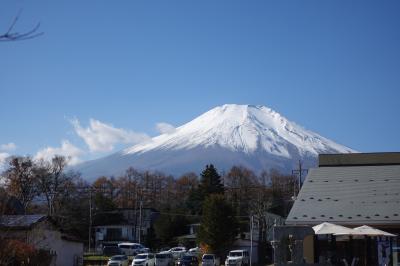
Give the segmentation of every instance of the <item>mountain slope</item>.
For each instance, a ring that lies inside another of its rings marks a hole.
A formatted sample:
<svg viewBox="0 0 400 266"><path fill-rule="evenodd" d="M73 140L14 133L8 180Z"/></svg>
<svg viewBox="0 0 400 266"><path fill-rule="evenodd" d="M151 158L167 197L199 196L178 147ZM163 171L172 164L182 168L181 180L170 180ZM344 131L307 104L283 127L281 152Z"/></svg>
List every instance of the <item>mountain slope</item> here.
<svg viewBox="0 0 400 266"><path fill-rule="evenodd" d="M318 153L342 153L355 152L351 149L336 143L302 127L290 121L271 109L263 106L243 105L230 104L216 107L193 120L179 127L173 132L155 137L149 142L139 144L103 158L83 163L77 166L76 170L80 171L84 177L91 179L101 175L121 175L130 165L137 169L157 170L176 175L191 171L200 172L206 164L213 163L220 170L227 170L234 165L241 165L252 169L256 172L273 168L287 172L291 170L300 158L308 166L314 166Z"/></svg>

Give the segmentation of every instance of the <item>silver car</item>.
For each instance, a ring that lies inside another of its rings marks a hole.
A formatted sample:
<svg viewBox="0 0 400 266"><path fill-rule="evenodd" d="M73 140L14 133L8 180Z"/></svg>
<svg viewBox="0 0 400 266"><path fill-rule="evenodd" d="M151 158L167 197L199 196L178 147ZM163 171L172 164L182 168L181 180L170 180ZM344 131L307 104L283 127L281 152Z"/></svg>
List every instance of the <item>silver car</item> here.
<svg viewBox="0 0 400 266"><path fill-rule="evenodd" d="M173 256L171 252L165 251L166 252L161 252L156 254L155 257L155 265L158 266L173 266L174 264L174 260Z"/></svg>
<svg viewBox="0 0 400 266"><path fill-rule="evenodd" d="M127 256L125 255L114 255L116 256L112 256L108 261L107 266L127 266L129 265L129 261Z"/></svg>
<svg viewBox="0 0 400 266"><path fill-rule="evenodd" d="M202 266L219 266L220 264L220 259L214 254L204 254L202 257Z"/></svg>
<svg viewBox="0 0 400 266"><path fill-rule="evenodd" d="M174 258L174 259L178 259L182 257L187 251L185 247L174 247L167 251L171 252Z"/></svg>
<svg viewBox="0 0 400 266"><path fill-rule="evenodd" d="M155 266L155 257L153 253L144 253L136 255L132 261L132 262L131 266Z"/></svg>

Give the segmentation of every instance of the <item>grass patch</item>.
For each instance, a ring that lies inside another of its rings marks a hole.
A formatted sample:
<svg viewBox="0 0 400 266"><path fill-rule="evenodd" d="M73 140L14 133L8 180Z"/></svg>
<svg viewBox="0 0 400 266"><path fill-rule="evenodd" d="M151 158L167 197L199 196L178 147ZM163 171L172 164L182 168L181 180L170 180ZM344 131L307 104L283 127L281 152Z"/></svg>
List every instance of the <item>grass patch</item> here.
<svg viewBox="0 0 400 266"><path fill-rule="evenodd" d="M107 260L111 257L100 255L84 255L84 260L90 261L93 260Z"/></svg>
<svg viewBox="0 0 400 266"><path fill-rule="evenodd" d="M102 255L88 254L84 254L83 259L87 261L105 260L107 260L111 257ZM131 262L133 260L134 256L128 256L128 260Z"/></svg>

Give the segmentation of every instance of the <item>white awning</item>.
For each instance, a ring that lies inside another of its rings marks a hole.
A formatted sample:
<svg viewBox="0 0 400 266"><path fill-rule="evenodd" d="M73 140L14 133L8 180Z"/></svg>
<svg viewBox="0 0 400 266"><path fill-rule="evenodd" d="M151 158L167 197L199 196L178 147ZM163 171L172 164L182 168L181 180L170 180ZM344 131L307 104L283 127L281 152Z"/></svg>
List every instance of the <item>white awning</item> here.
<svg viewBox="0 0 400 266"><path fill-rule="evenodd" d="M366 225L364 225L353 229L354 232L359 235L377 236L388 236L395 237L396 235L386 232L382 230L377 229Z"/></svg>
<svg viewBox="0 0 400 266"><path fill-rule="evenodd" d="M350 232L346 232L336 233L333 235L344 235L363 236L386 236L395 237L396 235L386 232L382 230L377 229L366 225L361 226L356 228L350 229L351 230Z"/></svg>
<svg viewBox="0 0 400 266"><path fill-rule="evenodd" d="M322 223L313 227L313 229L316 235L320 235L331 234L336 235L336 234L340 235L344 235L351 234L352 230L353 229L349 228L343 226L330 223L326 222Z"/></svg>

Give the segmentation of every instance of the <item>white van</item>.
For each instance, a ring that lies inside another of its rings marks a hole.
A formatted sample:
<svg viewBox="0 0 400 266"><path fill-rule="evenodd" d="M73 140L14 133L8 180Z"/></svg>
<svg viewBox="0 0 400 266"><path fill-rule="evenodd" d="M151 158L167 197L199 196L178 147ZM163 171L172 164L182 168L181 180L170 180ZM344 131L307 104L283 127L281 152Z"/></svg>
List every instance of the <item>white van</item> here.
<svg viewBox="0 0 400 266"><path fill-rule="evenodd" d="M125 243L119 243L118 246L122 251L125 255L130 256L135 256L140 253L145 253L149 252L149 249L138 243L133 243L127 242Z"/></svg>
<svg viewBox="0 0 400 266"><path fill-rule="evenodd" d="M249 252L246 250L234 250L230 251L227 257L225 262L225 266L249 266Z"/></svg>

